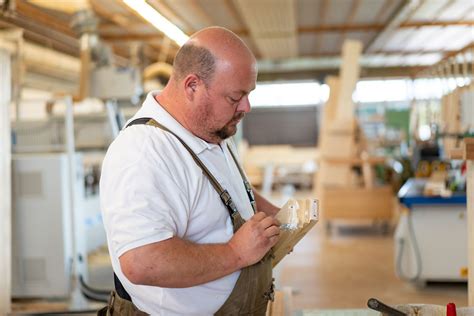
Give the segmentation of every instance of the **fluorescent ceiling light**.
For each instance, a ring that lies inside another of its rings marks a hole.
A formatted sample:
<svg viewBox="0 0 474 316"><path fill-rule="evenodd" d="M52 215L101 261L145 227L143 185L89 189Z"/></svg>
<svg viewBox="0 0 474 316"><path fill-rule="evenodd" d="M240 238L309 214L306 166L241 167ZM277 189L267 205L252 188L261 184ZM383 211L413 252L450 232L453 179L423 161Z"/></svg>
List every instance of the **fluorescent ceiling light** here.
<svg viewBox="0 0 474 316"><path fill-rule="evenodd" d="M124 0L122 1L139 14L146 20L163 33L168 37L181 46L188 40L189 36L163 16L151 6L144 0Z"/></svg>

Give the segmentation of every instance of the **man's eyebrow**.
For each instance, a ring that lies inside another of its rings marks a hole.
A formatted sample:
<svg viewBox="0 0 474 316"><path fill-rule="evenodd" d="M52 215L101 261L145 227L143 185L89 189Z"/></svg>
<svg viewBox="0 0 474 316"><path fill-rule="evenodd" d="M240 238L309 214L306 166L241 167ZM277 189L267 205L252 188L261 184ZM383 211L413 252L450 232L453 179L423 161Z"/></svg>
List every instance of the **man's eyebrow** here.
<svg viewBox="0 0 474 316"><path fill-rule="evenodd" d="M248 94L251 92L249 91L241 90L237 90L235 91L234 92L234 93L238 93L244 95Z"/></svg>

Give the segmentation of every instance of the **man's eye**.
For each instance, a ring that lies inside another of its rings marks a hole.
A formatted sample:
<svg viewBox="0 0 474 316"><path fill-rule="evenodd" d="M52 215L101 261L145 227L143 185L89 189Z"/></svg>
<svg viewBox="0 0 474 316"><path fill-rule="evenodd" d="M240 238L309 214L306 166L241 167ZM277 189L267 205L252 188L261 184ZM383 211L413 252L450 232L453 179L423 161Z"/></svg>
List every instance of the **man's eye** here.
<svg viewBox="0 0 474 316"><path fill-rule="evenodd" d="M236 103L240 101L240 99L236 99L229 97L231 98L229 98L232 103Z"/></svg>

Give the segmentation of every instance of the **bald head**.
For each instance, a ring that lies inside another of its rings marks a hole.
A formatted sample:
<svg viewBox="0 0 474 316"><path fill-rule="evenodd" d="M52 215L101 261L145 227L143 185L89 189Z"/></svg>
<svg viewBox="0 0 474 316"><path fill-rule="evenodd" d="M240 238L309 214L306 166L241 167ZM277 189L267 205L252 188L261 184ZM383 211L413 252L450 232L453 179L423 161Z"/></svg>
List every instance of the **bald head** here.
<svg viewBox="0 0 474 316"><path fill-rule="evenodd" d="M255 58L244 42L234 33L222 27L208 27L192 35L188 41L181 47L176 56L173 64L174 70L173 75L173 79L179 81L184 78L189 74L193 73L198 75L208 86L212 80L214 74L219 63L234 63L246 62L255 63Z"/></svg>

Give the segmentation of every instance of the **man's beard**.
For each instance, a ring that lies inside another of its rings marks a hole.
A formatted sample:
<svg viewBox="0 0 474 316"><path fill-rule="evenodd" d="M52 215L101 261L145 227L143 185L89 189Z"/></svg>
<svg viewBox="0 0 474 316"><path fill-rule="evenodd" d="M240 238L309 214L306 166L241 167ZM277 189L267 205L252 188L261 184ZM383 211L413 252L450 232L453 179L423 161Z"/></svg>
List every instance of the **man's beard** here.
<svg viewBox="0 0 474 316"><path fill-rule="evenodd" d="M213 131L214 135L222 140L226 139L232 136L236 133L237 129L236 124L245 116L245 112L239 112L224 126L220 129Z"/></svg>

